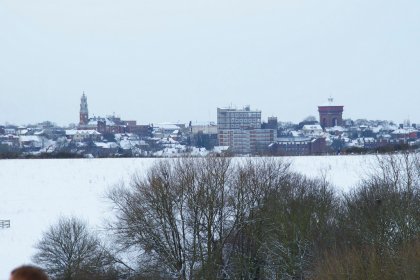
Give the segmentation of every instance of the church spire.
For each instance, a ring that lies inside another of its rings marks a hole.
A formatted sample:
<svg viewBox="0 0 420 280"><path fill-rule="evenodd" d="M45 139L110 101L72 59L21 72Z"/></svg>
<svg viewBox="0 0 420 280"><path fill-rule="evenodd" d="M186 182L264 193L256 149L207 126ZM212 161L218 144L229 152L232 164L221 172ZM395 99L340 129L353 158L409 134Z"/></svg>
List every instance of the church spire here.
<svg viewBox="0 0 420 280"><path fill-rule="evenodd" d="M79 125L87 125L88 121L88 117L89 117L88 113L88 109L87 98L84 91L83 90L83 94L81 98L80 109L79 117L80 117Z"/></svg>

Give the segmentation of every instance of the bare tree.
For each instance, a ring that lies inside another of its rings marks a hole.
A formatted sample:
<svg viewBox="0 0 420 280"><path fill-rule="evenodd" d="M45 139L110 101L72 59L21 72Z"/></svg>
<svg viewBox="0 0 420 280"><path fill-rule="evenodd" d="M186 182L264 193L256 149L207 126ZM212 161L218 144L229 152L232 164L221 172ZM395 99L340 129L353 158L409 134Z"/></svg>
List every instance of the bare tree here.
<svg viewBox="0 0 420 280"><path fill-rule="evenodd" d="M250 185L250 191L255 185L255 191L260 194L251 196L257 201L245 217L245 226L238 231L234 246L232 278L247 279L304 279L317 252L324 247L334 233L335 221L334 216L337 205L337 200L331 187L328 183L322 180L311 180L299 174L291 173L284 169L282 173L277 171L278 165L263 161L259 163L252 164L243 169L243 182Z"/></svg>
<svg viewBox="0 0 420 280"><path fill-rule="evenodd" d="M135 177L130 188L119 187L112 190L108 196L116 208L116 221L111 226L120 244L126 249L135 248L140 252L139 259L142 263L142 270L149 273L153 270L163 276L182 279L192 279L198 271L206 271L207 274L216 275L221 264L222 244L227 235L232 214L228 206L229 193L230 160L226 158L215 158L195 159L186 158L160 162L151 169L145 178Z"/></svg>
<svg viewBox="0 0 420 280"><path fill-rule="evenodd" d="M420 179L419 156L415 153L403 153L378 156L375 169L369 177L364 179L357 188L345 197L343 218L345 219L343 223L344 234L353 234L348 239L357 244L353 245L377 245L381 248L392 248L399 245L403 242L410 241L420 233Z"/></svg>
<svg viewBox="0 0 420 280"><path fill-rule="evenodd" d="M303 122L316 122L317 120L318 119L314 116L310 115L311 116L306 116L308 117L304 118Z"/></svg>
<svg viewBox="0 0 420 280"><path fill-rule="evenodd" d="M33 257L33 261L45 269L52 279L62 280L83 279L113 279L115 276L114 266L115 260L112 256L103 246L99 239L89 231L86 223L76 218L60 218L57 224L53 225L44 233L42 238L35 247L38 251Z"/></svg>

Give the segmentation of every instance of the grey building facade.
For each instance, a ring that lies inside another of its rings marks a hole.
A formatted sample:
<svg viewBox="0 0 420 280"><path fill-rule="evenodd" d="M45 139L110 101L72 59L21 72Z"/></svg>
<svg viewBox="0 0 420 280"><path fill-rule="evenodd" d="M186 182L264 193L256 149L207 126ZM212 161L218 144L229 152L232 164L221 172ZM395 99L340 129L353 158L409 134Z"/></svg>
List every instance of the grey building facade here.
<svg viewBox="0 0 420 280"><path fill-rule="evenodd" d="M256 129L261 128L261 111L251 111L249 106L242 109L222 108L217 108L217 122L218 130L231 129Z"/></svg>
<svg viewBox="0 0 420 280"><path fill-rule="evenodd" d="M217 108L218 141L220 146L229 146L229 148L233 153L244 154L250 154L263 153L268 150L268 145L274 141L276 136L276 131L272 129L261 129L261 111L251 111L250 107L246 106L244 109L221 108Z"/></svg>

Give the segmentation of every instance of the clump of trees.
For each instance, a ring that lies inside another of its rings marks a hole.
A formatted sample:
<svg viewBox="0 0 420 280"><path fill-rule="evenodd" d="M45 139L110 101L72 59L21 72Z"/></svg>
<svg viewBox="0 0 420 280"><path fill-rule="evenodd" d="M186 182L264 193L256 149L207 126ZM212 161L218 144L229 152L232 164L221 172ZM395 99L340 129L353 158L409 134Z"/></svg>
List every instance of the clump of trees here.
<svg viewBox="0 0 420 280"><path fill-rule="evenodd" d="M129 186L116 186L107 195L113 206L114 219L107 224L115 242L114 250L130 255L130 263L123 263L114 253L101 254L112 262L95 265L101 268L112 267L100 273L115 279L420 279L420 164L418 154L406 154L378 156L374 171L364 178L352 192L339 194L321 175L319 179L311 179L291 171L289 162L276 158L234 160L226 157L186 158L158 161L148 172L146 176L135 176ZM51 261L57 257L53 254L43 254L61 247L56 244L50 247L38 246L38 253L34 260L48 269L55 266ZM49 240L47 232L40 244ZM66 237L57 234L58 241ZM93 255L100 255L102 249ZM106 272L117 271L114 275Z"/></svg>
<svg viewBox="0 0 420 280"><path fill-rule="evenodd" d="M336 214L339 226L336 232L336 243L333 249L323 252L324 256L318 260L316 271L316 279L420 279L420 165L419 154L406 154L394 154L377 157L375 168L368 177L361 181L358 187L343 197L339 210Z"/></svg>
<svg viewBox="0 0 420 280"><path fill-rule="evenodd" d="M134 178L130 187L117 187L108 194L115 207L116 221L110 225L119 243L125 248L139 252L137 261L139 274L155 278L198 279L266 279L294 277L305 277L319 247L329 246L331 228L336 226L332 214L338 206L338 201L330 185L324 180L312 180L289 171L290 164L280 160L271 158L267 159L247 160L233 164L231 159L220 157L211 157L202 159L186 158L160 162L150 170L147 176Z"/></svg>

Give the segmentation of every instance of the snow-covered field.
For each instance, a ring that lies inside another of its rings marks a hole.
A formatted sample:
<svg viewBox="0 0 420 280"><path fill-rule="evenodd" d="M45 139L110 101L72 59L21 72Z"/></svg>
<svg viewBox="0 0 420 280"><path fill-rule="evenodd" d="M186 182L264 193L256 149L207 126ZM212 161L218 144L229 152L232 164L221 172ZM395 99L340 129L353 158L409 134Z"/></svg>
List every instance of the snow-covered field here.
<svg viewBox="0 0 420 280"><path fill-rule="evenodd" d="M96 230L100 230L105 220L111 206L105 198L105 191L119 182L128 182L135 172L143 173L156 161L161 159L141 159L130 158L126 159L75 159L33 160L0 160L0 220L6 219L11 221L11 227L6 229L0 229L0 280L6 280L11 269L19 265L30 262L31 257L34 253L34 245L41 237L43 232L61 216L75 215L84 219ZM281 158L292 161L292 169L312 177L317 176L321 173L339 189L345 191L351 188L356 184L360 177L366 174L366 169L375 158L371 156L331 156L327 157L303 157Z"/></svg>

